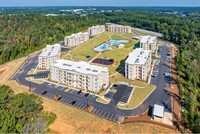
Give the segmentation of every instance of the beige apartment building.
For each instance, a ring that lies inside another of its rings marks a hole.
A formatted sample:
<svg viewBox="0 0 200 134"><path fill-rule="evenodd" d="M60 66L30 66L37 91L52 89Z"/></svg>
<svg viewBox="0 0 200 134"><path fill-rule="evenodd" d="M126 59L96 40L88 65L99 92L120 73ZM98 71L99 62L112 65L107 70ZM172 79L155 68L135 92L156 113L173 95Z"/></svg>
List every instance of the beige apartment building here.
<svg viewBox="0 0 200 134"><path fill-rule="evenodd" d="M112 32L121 33L131 33L131 27L130 26L126 26L114 24L109 24L107 27L108 32Z"/></svg>
<svg viewBox="0 0 200 134"><path fill-rule="evenodd" d="M77 62L66 60L58 60L56 64L52 65L50 70L51 80L55 81L59 83L68 85L68 86L77 88L89 90L95 92L99 92L99 90L103 88L107 88L109 84L109 72L108 68L94 65L90 65L89 63L81 61L82 62Z"/></svg>
<svg viewBox="0 0 200 134"><path fill-rule="evenodd" d="M148 72L150 71L151 61L151 50L144 50L141 48L136 48L133 52L129 53L129 57L126 59L125 64L125 77L131 80L138 79L146 81L147 80Z"/></svg>
<svg viewBox="0 0 200 134"><path fill-rule="evenodd" d="M41 54L39 56L38 67L42 69L49 69L50 67L50 65L54 64L56 61L60 59L61 53L61 45L59 44L55 44L53 45L47 45L46 48L43 49Z"/></svg>
<svg viewBox="0 0 200 134"><path fill-rule="evenodd" d="M65 44L66 45L70 47L78 46L79 45L89 40L89 36L88 32L83 32L85 33L82 32L78 32L80 33L69 35L71 36L66 36L64 40Z"/></svg>
<svg viewBox="0 0 200 134"><path fill-rule="evenodd" d="M88 32L90 36L95 36L104 32L105 32L105 26L103 25L99 26L101 25L96 25L98 26L95 26L88 28Z"/></svg>
<svg viewBox="0 0 200 134"><path fill-rule="evenodd" d="M157 45L157 37L146 36L142 36L141 39L140 44L140 48L143 48L145 50L151 50L153 54L154 53L155 53Z"/></svg>

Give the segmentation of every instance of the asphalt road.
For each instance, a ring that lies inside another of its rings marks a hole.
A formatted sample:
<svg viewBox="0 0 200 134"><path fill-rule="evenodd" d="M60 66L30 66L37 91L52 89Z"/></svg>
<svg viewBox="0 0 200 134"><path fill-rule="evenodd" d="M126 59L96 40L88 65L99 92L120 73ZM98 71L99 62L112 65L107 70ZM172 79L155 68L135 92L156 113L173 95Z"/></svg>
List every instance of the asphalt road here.
<svg viewBox="0 0 200 134"><path fill-rule="evenodd" d="M163 45L161 52L161 61L159 65L159 72L157 76L158 77L152 78L151 83L157 86L157 87L147 99L141 104L136 108L131 110L126 110L118 109L116 105L120 98L119 99L120 96L118 91L114 94L113 98L109 104L103 104L96 101L95 100L96 96L87 97L69 93L70 92L66 92L56 89L58 88L48 86L44 84L39 84L29 81L25 79L27 75L28 71L36 67L38 63L38 54L30 57L28 61L22 66L22 70L19 72L17 72L13 79L18 80L18 82L29 87L36 88L34 89L46 91L49 93L62 96L64 98L68 98L74 101L77 101L81 103L87 103L93 106L94 108L103 110L117 115L122 117L127 116L136 116L141 114L148 110L150 105L159 104L164 105L165 107L165 111L171 111L171 96L164 90L165 78L163 74L165 71L169 71L169 67L165 65L165 62L167 58L167 47Z"/></svg>

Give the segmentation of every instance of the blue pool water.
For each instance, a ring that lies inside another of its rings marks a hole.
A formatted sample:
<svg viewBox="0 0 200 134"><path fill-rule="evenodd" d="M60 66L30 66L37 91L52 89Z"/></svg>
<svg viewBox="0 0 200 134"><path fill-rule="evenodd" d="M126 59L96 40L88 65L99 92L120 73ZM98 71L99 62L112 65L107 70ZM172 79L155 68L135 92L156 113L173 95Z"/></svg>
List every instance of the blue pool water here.
<svg viewBox="0 0 200 134"><path fill-rule="evenodd" d="M111 47L107 46L109 45L103 44L101 45L100 45L94 48L93 50L99 52L106 51L107 50L111 50Z"/></svg>
<svg viewBox="0 0 200 134"><path fill-rule="evenodd" d="M130 41L126 40L110 40L109 43L111 45L118 45L122 43L128 43Z"/></svg>

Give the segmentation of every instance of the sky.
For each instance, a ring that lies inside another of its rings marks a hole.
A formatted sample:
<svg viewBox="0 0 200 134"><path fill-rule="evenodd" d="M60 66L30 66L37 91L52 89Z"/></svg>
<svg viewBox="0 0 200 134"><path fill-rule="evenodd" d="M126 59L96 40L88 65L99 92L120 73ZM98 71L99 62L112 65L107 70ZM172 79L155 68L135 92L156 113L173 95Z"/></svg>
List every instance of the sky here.
<svg viewBox="0 0 200 134"><path fill-rule="evenodd" d="M5 6L198 6L199 8L200 4L200 0L0 0L0 7Z"/></svg>

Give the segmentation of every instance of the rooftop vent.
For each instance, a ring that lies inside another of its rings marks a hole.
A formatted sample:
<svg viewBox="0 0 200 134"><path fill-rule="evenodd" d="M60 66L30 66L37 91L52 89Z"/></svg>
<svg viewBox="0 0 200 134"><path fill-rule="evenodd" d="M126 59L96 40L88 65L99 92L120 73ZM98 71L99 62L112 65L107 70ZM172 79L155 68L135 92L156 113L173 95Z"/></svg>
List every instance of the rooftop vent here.
<svg viewBox="0 0 200 134"><path fill-rule="evenodd" d="M63 63L63 66L70 66L71 67L73 65Z"/></svg>
<svg viewBox="0 0 200 134"><path fill-rule="evenodd" d="M90 71L92 69L86 68L86 70Z"/></svg>

